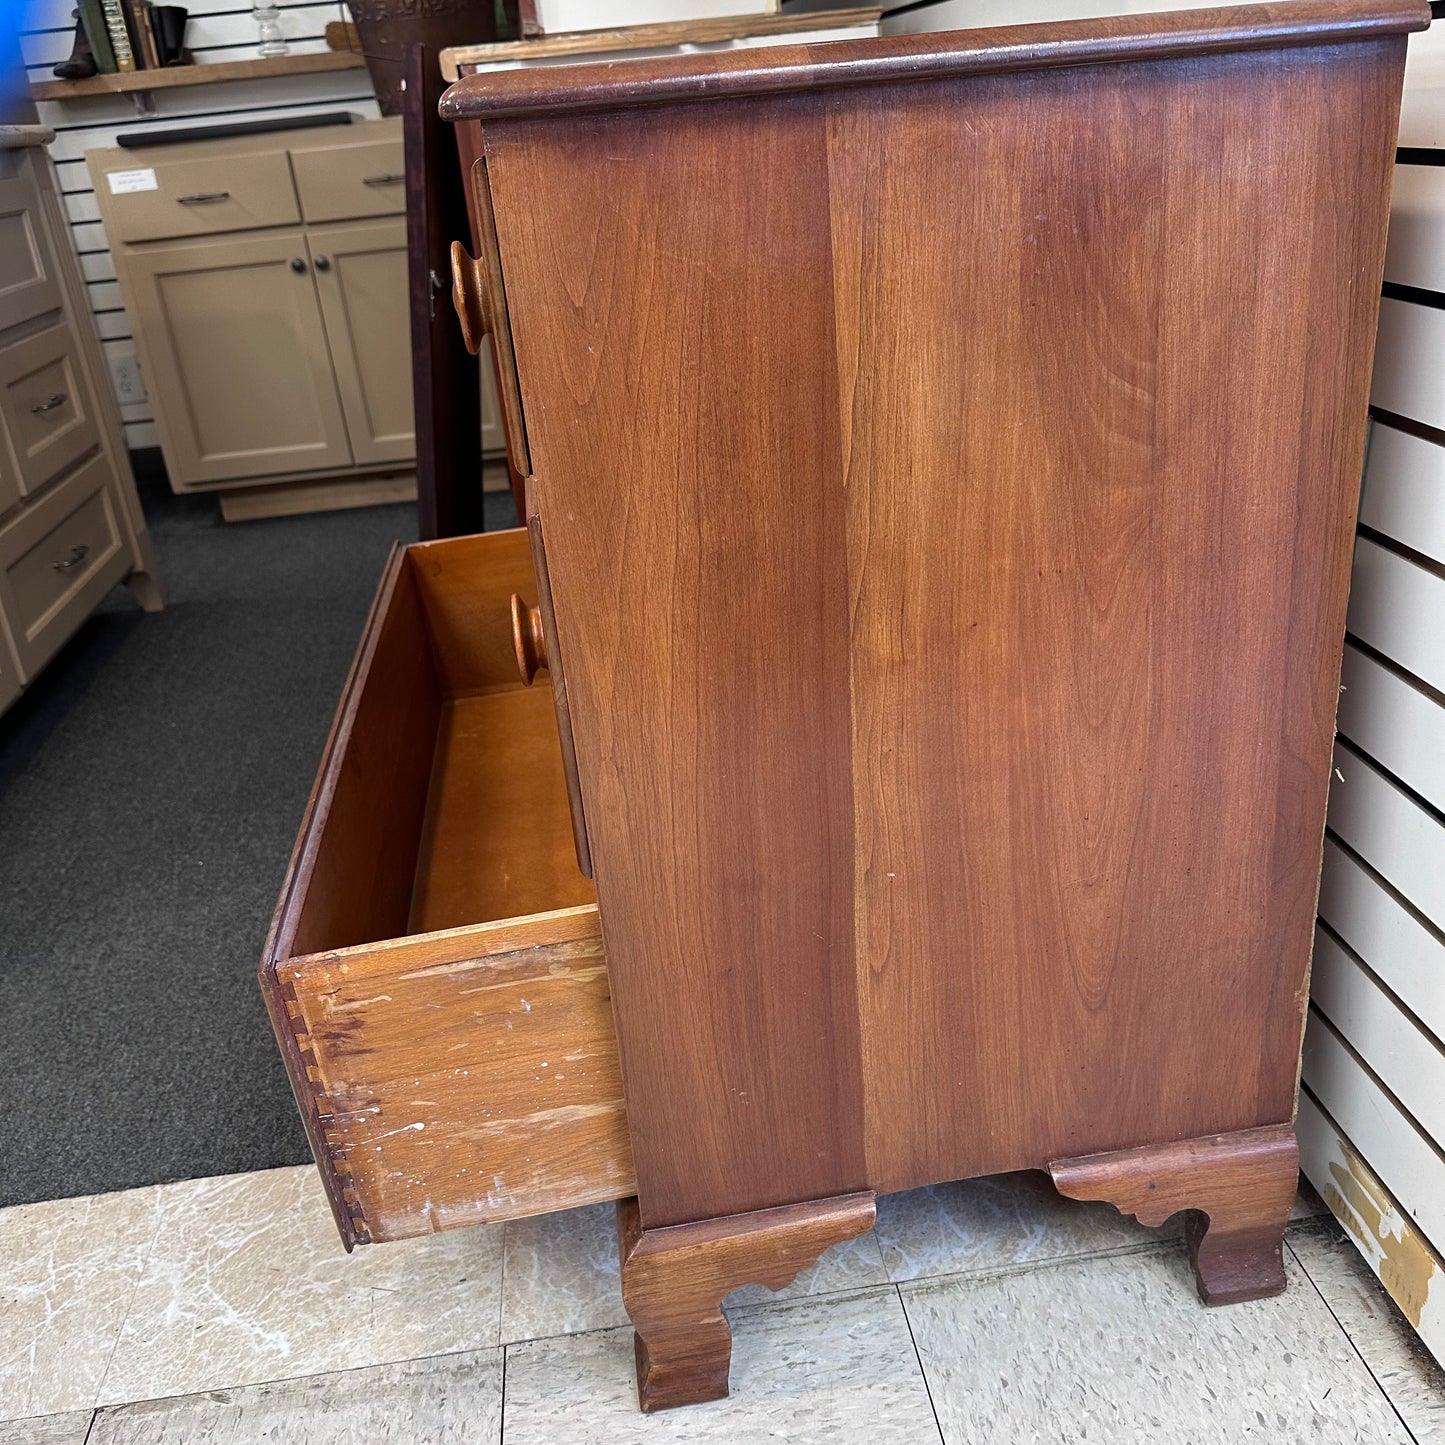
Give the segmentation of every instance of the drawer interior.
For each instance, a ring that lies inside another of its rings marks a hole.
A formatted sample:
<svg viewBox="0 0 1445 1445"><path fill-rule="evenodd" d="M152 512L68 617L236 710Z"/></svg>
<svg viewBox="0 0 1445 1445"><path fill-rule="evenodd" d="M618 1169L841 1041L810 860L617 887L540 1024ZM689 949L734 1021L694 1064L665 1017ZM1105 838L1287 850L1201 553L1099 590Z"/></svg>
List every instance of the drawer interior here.
<svg viewBox="0 0 1445 1445"><path fill-rule="evenodd" d="M520 530L414 545L395 555L333 739L334 767L319 781L313 809L310 867L298 883L286 952L305 954L593 903L595 892L577 866L556 724L546 677L523 687L512 650L509 598L514 590L530 600L536 595L525 534Z"/></svg>
<svg viewBox="0 0 1445 1445"><path fill-rule="evenodd" d="M411 546L392 555L324 756L260 970L261 987L342 1235L349 1246L627 1197L635 1182L606 963L592 885L578 870L555 714L545 680L522 686L512 645L510 594L536 598L527 535L519 530Z"/></svg>

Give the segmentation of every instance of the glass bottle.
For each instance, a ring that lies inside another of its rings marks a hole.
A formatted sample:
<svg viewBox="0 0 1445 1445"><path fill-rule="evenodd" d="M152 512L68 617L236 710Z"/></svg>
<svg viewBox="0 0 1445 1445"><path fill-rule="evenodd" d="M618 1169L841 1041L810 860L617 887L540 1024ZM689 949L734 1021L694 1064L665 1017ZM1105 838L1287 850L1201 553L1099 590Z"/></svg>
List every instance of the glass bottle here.
<svg viewBox="0 0 1445 1445"><path fill-rule="evenodd" d="M258 53L263 57L281 56L288 53L288 46L283 34L279 9L275 0L253 0L253 15L258 27L259 41Z"/></svg>

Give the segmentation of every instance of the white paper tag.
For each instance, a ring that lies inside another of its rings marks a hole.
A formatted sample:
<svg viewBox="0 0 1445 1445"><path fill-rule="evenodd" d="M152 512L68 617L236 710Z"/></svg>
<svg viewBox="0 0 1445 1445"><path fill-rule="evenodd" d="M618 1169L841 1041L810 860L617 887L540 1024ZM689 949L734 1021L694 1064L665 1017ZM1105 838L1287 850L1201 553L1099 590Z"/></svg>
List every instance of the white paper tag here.
<svg viewBox="0 0 1445 1445"><path fill-rule="evenodd" d="M146 191L154 191L159 189L155 170L151 168L130 170L106 173L111 194L123 194Z"/></svg>

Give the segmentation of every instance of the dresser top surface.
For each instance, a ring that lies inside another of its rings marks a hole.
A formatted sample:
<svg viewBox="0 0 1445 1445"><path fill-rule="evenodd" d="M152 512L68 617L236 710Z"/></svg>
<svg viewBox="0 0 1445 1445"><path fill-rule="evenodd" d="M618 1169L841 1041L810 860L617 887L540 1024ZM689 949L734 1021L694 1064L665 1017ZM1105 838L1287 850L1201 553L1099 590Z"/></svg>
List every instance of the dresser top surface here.
<svg viewBox="0 0 1445 1445"><path fill-rule="evenodd" d="M1367 40L1424 29L1431 23L1427 0L1279 0L1228 7L770 47L762 50L682 55L551 68L544 67L464 76L441 97L440 114L449 121L505 119L939 78Z"/></svg>

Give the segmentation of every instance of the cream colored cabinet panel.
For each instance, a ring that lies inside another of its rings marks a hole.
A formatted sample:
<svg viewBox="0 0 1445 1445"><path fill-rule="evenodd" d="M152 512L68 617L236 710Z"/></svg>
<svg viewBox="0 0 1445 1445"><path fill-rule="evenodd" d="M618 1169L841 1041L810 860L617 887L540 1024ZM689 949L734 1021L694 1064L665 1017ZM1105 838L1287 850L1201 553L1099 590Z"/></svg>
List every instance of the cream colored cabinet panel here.
<svg viewBox="0 0 1445 1445"><path fill-rule="evenodd" d="M0 179L0 330L60 307L60 294L47 244L39 222L40 210L38 193L28 178L23 175Z"/></svg>
<svg viewBox="0 0 1445 1445"><path fill-rule="evenodd" d="M69 326L59 326L32 336L0 352L0 413L8 449L8 464L14 468L22 492L34 493L98 444L98 429L93 404L83 381L75 338Z"/></svg>
<svg viewBox="0 0 1445 1445"><path fill-rule="evenodd" d="M0 440L0 525L7 515L21 500L22 495L17 471L10 457L8 448ZM5 705L0 701L0 708Z"/></svg>
<svg viewBox="0 0 1445 1445"><path fill-rule="evenodd" d="M3 614L0 614L0 712L4 711L19 695L22 689L19 671L9 639L8 630L5 625Z"/></svg>
<svg viewBox="0 0 1445 1445"><path fill-rule="evenodd" d="M307 238L332 359L355 460L361 464L410 461L415 455L405 220L397 219L308 228Z"/></svg>
<svg viewBox="0 0 1445 1445"><path fill-rule="evenodd" d="M480 368L481 382L481 427L483 452L489 454L503 454L505 450L505 433L494 368L487 357Z"/></svg>
<svg viewBox="0 0 1445 1445"><path fill-rule="evenodd" d="M188 237L292 224L301 219L291 173L284 152L274 151L254 154L188 158L181 156L155 163L153 152L120 153L118 164L102 159L111 153L99 153L91 169L97 192L104 191L106 235L112 246L122 241Z"/></svg>
<svg viewBox="0 0 1445 1445"><path fill-rule="evenodd" d="M173 483L179 487L260 476L349 467L352 459L304 234L292 230L130 251L125 260L137 345Z"/></svg>
<svg viewBox="0 0 1445 1445"><path fill-rule="evenodd" d="M310 223L326 223L405 213L406 197L402 135L398 120L392 136L384 139L368 139L349 144L339 143L333 131L324 142L290 146L291 163L305 220Z"/></svg>
<svg viewBox="0 0 1445 1445"><path fill-rule="evenodd" d="M0 532L0 602L9 625L23 680L31 681L109 589L132 568L116 514L108 461L99 454Z"/></svg>

